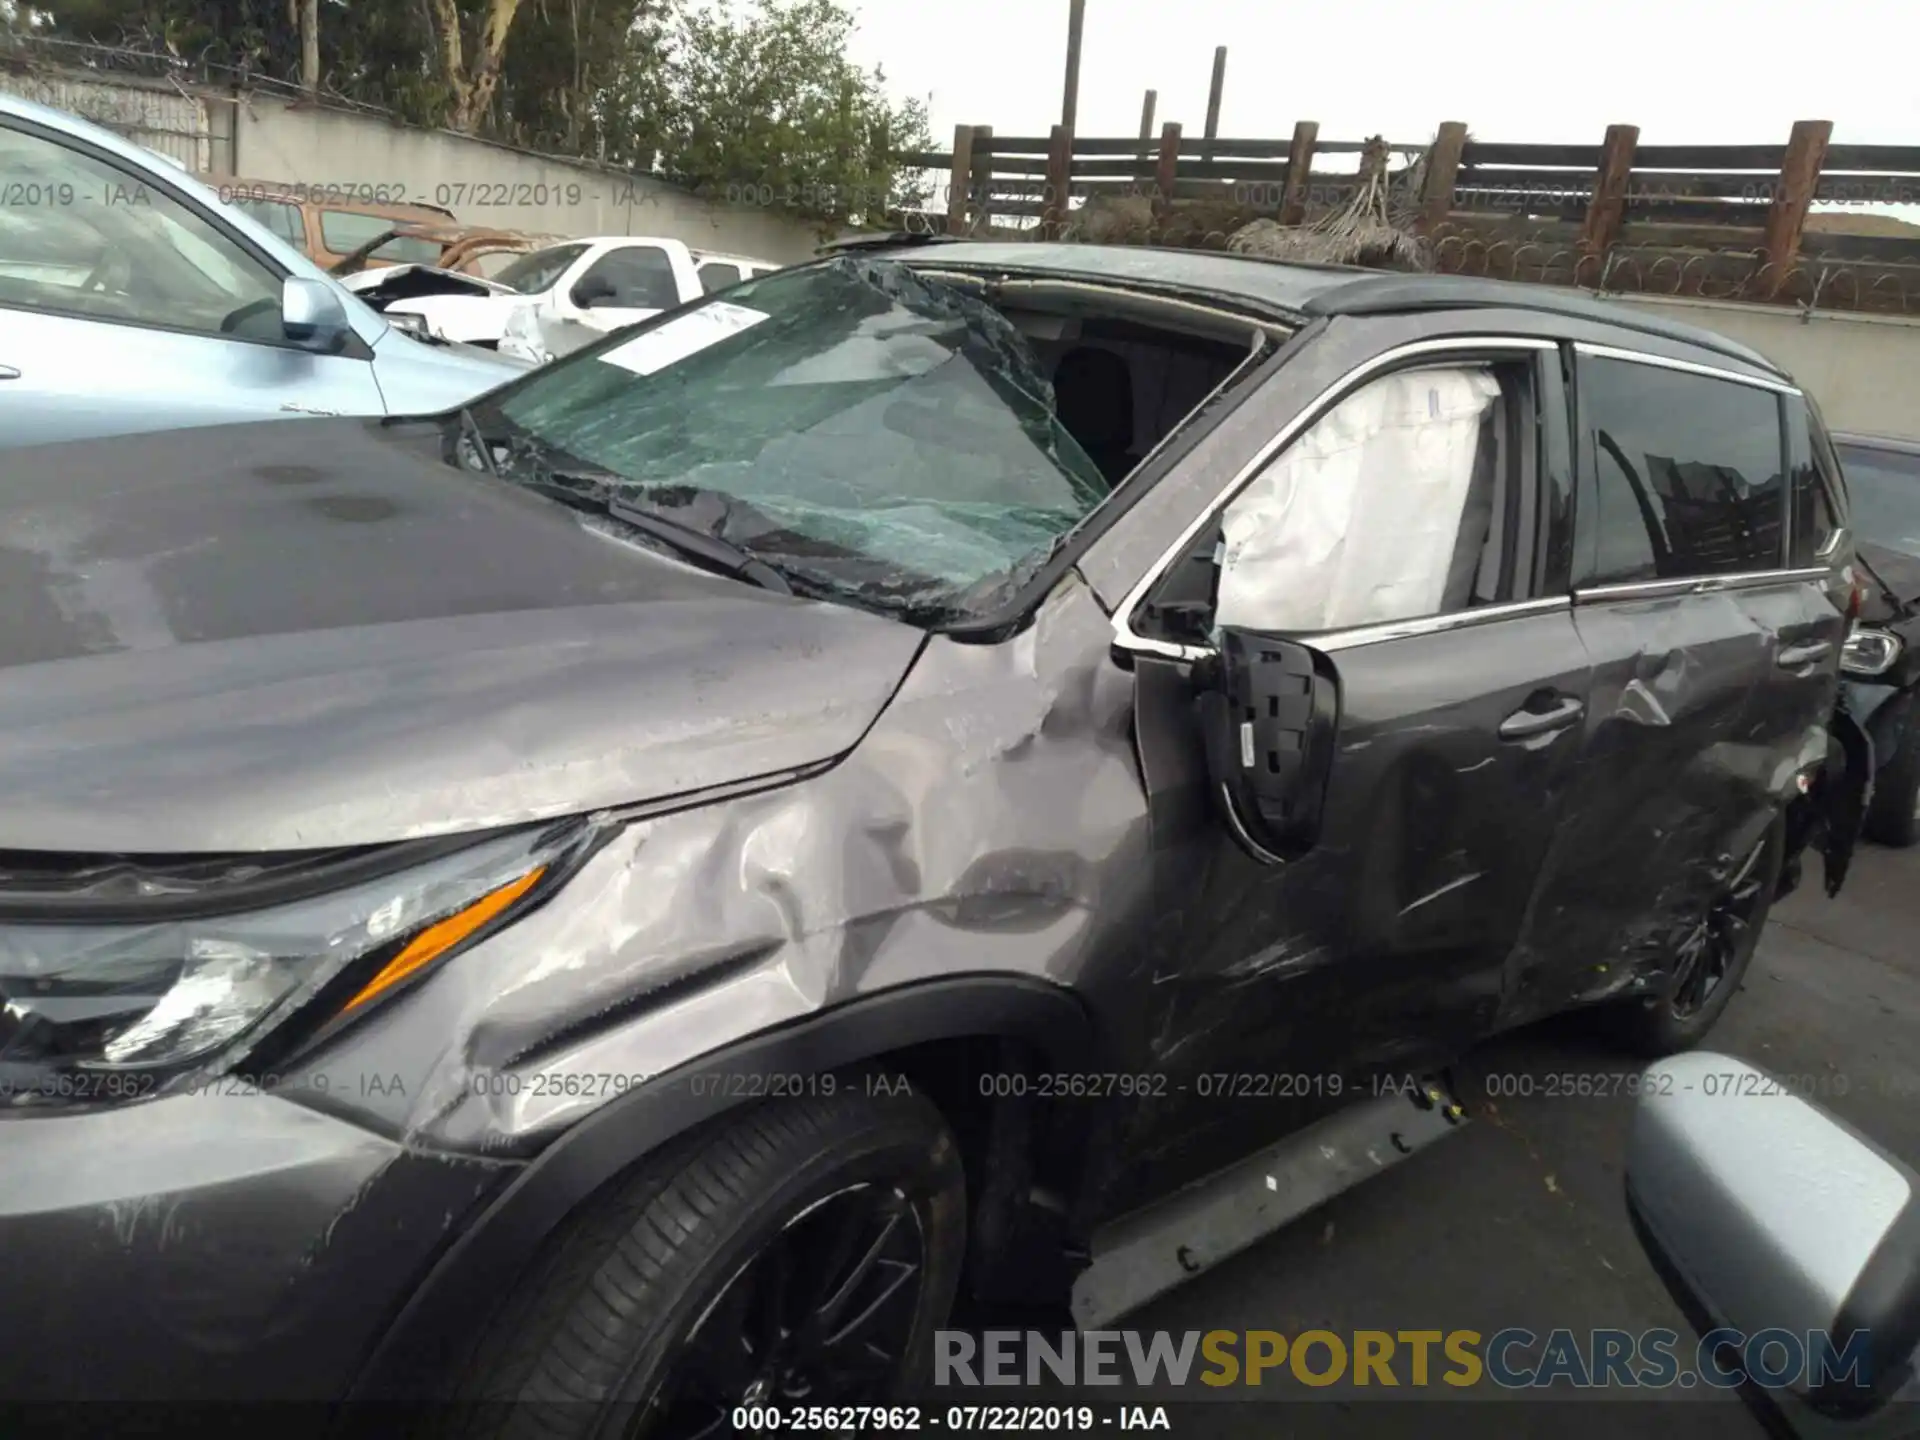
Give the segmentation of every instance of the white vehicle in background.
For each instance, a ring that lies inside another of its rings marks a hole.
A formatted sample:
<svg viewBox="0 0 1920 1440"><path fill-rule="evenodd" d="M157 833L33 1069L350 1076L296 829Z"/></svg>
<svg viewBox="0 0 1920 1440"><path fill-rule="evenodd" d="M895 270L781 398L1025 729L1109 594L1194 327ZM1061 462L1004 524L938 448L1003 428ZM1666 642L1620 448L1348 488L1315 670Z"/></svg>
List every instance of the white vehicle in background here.
<svg viewBox="0 0 1920 1440"><path fill-rule="evenodd" d="M694 251L693 255L696 263L698 276L704 293L711 293L784 267L771 262L751 257L712 252Z"/></svg>
<svg viewBox="0 0 1920 1440"><path fill-rule="evenodd" d="M517 305L509 316L498 344L500 354L540 365L581 347L609 330L650 317L668 306L624 311L605 303L579 305L583 286L592 297L592 280L596 266L605 268L616 250L596 258L583 253L574 257L563 274L536 303ZM622 243L630 247L657 247L668 252L674 261L675 306L782 267L751 257L685 250L678 242L642 239ZM690 288L677 262L681 253L686 254L694 278ZM621 258L614 263L626 266L632 262ZM658 296L665 299L664 282Z"/></svg>
<svg viewBox="0 0 1920 1440"><path fill-rule="evenodd" d="M655 237L601 237L560 243L518 256L490 277L497 294L431 294L392 302L385 313L420 315L429 334L446 340L516 353L544 325L576 326L597 334L640 321L704 294L694 256L682 241ZM515 320L515 346L502 345Z"/></svg>

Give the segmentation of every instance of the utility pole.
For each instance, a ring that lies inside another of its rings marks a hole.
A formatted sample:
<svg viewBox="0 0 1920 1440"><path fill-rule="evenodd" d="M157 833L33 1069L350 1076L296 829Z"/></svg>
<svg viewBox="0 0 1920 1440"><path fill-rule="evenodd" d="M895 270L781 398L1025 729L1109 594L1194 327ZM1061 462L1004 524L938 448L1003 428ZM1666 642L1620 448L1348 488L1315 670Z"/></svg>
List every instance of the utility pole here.
<svg viewBox="0 0 1920 1440"><path fill-rule="evenodd" d="M1064 91L1061 125L1070 136L1075 128L1077 116L1077 99L1085 6L1085 0L1069 0L1070 8Z"/></svg>
<svg viewBox="0 0 1920 1440"><path fill-rule="evenodd" d="M1223 93L1227 54L1227 47L1219 46L1215 51L1205 126L1202 158L1209 160L1214 157L1211 142L1217 138L1219 119Z"/></svg>

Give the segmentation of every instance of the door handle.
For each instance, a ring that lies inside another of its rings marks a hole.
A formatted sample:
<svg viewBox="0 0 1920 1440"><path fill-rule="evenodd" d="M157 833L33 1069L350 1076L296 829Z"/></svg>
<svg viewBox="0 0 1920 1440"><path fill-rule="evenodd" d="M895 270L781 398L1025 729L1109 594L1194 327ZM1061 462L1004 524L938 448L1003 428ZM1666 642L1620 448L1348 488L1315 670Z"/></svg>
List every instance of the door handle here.
<svg viewBox="0 0 1920 1440"><path fill-rule="evenodd" d="M1549 711L1519 710L1508 716L1500 725L1497 732L1500 738L1509 740L1524 739L1563 729L1575 722L1585 710L1581 699L1569 697Z"/></svg>
<svg viewBox="0 0 1920 1440"><path fill-rule="evenodd" d="M17 368L0 363L0 380L8 380L20 378L21 373Z"/></svg>
<svg viewBox="0 0 1920 1440"><path fill-rule="evenodd" d="M1819 641L1796 646L1790 646L1778 652L1776 662L1779 667L1787 669L1797 669L1823 659L1832 649L1831 642Z"/></svg>

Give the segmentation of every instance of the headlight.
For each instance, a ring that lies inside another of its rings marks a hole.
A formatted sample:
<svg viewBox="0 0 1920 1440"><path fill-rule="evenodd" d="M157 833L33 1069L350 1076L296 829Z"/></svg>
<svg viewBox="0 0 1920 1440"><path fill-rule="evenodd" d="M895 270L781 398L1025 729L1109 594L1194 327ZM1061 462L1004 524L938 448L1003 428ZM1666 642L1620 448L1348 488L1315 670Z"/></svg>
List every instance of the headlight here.
<svg viewBox="0 0 1920 1440"><path fill-rule="evenodd" d="M226 915L127 923L0 920L0 1105L105 1100L151 1095L239 1063L268 1037L290 1025L306 1034L365 1008L461 945L541 899L588 845L590 827L576 823L497 838L329 893Z"/></svg>
<svg viewBox="0 0 1920 1440"><path fill-rule="evenodd" d="M1885 674L1899 660L1904 648L1901 638L1890 632L1873 628L1856 628L1848 637L1842 650L1841 672L1854 676L1873 677Z"/></svg>

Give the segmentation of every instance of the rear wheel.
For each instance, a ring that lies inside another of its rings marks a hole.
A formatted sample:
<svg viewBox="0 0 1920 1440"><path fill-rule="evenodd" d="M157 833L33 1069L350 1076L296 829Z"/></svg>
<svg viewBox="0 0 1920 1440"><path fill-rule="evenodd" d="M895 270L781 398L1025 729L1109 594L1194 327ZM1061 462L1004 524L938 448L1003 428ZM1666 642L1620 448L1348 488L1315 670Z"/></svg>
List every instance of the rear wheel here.
<svg viewBox="0 0 1920 1440"><path fill-rule="evenodd" d="M965 1184L955 1141L936 1108L912 1094L870 1095L859 1080L841 1080L835 1094L777 1101L743 1114L644 1164L559 1236L489 1329L460 1388L451 1433L511 1437L675 1440L732 1434L736 1406L881 1404L930 1371L934 1333L949 1317L965 1247Z"/></svg>
<svg viewBox="0 0 1920 1440"><path fill-rule="evenodd" d="M1612 1038L1634 1053L1657 1058L1692 1048L1700 1043L1718 1020L1745 978L1776 893L1784 857L1784 828L1777 820L1727 879L1697 925L1678 946L1661 994L1606 1006L1599 1017Z"/></svg>
<svg viewBox="0 0 1920 1440"><path fill-rule="evenodd" d="M1920 806L1920 737L1916 737L1914 706L1910 698L1894 701L1907 707L1896 733L1899 738L1893 754L1875 776L1873 796L1861 830L1864 835L1879 844L1899 848L1912 847L1920 837L1920 818L1915 815Z"/></svg>

